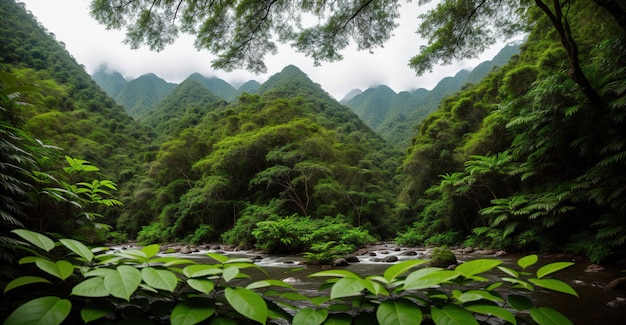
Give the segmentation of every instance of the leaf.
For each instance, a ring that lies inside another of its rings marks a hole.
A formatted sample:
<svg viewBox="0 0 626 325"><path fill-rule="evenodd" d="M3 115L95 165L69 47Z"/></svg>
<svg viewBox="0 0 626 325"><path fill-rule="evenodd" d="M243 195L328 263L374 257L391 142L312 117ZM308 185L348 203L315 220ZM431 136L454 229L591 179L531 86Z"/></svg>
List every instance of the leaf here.
<svg viewBox="0 0 626 325"><path fill-rule="evenodd" d="M413 272L406 278L404 286L404 290L410 290L430 288L434 287L440 284L453 279L459 276L458 272L450 270L442 270L439 268L425 268Z"/></svg>
<svg viewBox="0 0 626 325"><path fill-rule="evenodd" d="M109 295L109 291L105 288L104 283L104 277L95 277L93 278L89 278L83 281L76 285L72 289L72 295L87 297L105 297Z"/></svg>
<svg viewBox="0 0 626 325"><path fill-rule="evenodd" d="M483 290L471 290L464 292L457 298L460 302L467 303L465 302L475 301L483 299L493 302L499 302L503 301L503 299L499 297L495 296L488 292Z"/></svg>
<svg viewBox="0 0 626 325"><path fill-rule="evenodd" d="M154 257L160 250L160 245L156 244L151 244L153 245L149 245L142 248L141 251L145 253L146 258L149 258L147 259Z"/></svg>
<svg viewBox="0 0 626 325"><path fill-rule="evenodd" d="M5 325L28 325L32 324L37 325L41 324L52 325L60 324L66 319L70 312L72 306L70 301L68 300L52 296L47 296L34 299L29 301L15 309L4 322Z"/></svg>
<svg viewBox="0 0 626 325"><path fill-rule="evenodd" d="M82 320L86 323L99 319L109 314L114 312L115 308L110 302L106 301L95 300L89 302L82 308L80 312Z"/></svg>
<svg viewBox="0 0 626 325"><path fill-rule="evenodd" d="M240 272L238 267L232 266L227 266L229 267L224 267L222 276L226 282L228 282L233 279L237 277L237 276Z"/></svg>
<svg viewBox="0 0 626 325"><path fill-rule="evenodd" d="M330 314L324 323L324 325L348 325L352 324L352 319L349 315L343 314Z"/></svg>
<svg viewBox="0 0 626 325"><path fill-rule="evenodd" d="M5 293L13 289L21 286L30 284L35 283L51 283L51 282L44 278L39 277L35 276L21 276L11 281L6 285L4 289L4 293Z"/></svg>
<svg viewBox="0 0 626 325"><path fill-rule="evenodd" d="M73 264L64 260L60 260L56 262L53 262L47 259L43 258L38 258L35 263L38 268L62 280L66 279L73 274L74 268Z"/></svg>
<svg viewBox="0 0 626 325"><path fill-rule="evenodd" d="M359 278L345 277L334 283L331 289L330 298L333 299L344 297L352 296L361 294L361 292L365 287L363 280Z"/></svg>
<svg viewBox="0 0 626 325"><path fill-rule="evenodd" d="M517 279L518 277L519 279L519 273L516 271L512 269L506 267L498 266L498 270L499 269L503 272Z"/></svg>
<svg viewBox="0 0 626 325"><path fill-rule="evenodd" d="M501 319L513 324L517 324L516 318L510 311L498 306L488 305L469 305L464 307L466 309L470 311L478 313L489 316L495 316Z"/></svg>
<svg viewBox="0 0 626 325"><path fill-rule="evenodd" d="M212 318L210 322L210 325L237 325L237 322L234 320L230 318L222 317L215 317L217 318Z"/></svg>
<svg viewBox="0 0 626 325"><path fill-rule="evenodd" d="M206 301L208 300L196 298L197 299L192 298L177 304L173 309L170 318L171 324L178 325L196 324L201 322L213 315L215 311L215 307Z"/></svg>
<svg viewBox="0 0 626 325"><path fill-rule="evenodd" d="M131 296L140 285L142 278L141 272L134 267L126 265L119 265L115 271L104 277L104 285L107 290L112 296L129 301Z"/></svg>
<svg viewBox="0 0 626 325"><path fill-rule="evenodd" d="M227 287L225 290L225 295L227 300L234 309L242 315L248 318L264 324L266 323L268 312L268 308L266 302L256 293L250 290L243 288L233 288Z"/></svg>
<svg viewBox="0 0 626 325"><path fill-rule="evenodd" d="M523 270L530 266L531 266L537 263L538 259L538 257L536 254L532 254L521 258L517 262L520 267L522 267Z"/></svg>
<svg viewBox="0 0 626 325"><path fill-rule="evenodd" d="M214 282L206 279L188 279L187 282L191 288L192 288L205 294L209 294L214 288L215 285Z"/></svg>
<svg viewBox="0 0 626 325"><path fill-rule="evenodd" d="M48 252L55 247L54 242L50 238L46 236L29 230L23 229L15 229L11 231L30 243Z"/></svg>
<svg viewBox="0 0 626 325"><path fill-rule="evenodd" d="M530 310L528 309L533 308L533 303L528 297L517 295L508 295L507 298L508 303L515 309L519 311Z"/></svg>
<svg viewBox="0 0 626 325"><path fill-rule="evenodd" d="M252 289L263 288L273 286L288 288L295 290L295 288L291 285L281 280L269 279L265 280L262 280L251 283L246 286L246 288L252 290Z"/></svg>
<svg viewBox="0 0 626 325"><path fill-rule="evenodd" d="M390 267L386 269L383 276L387 282L385 283L390 283L394 280L399 276L405 273L411 269L419 265L423 264L427 262L427 260L406 260L408 261L401 262Z"/></svg>
<svg viewBox="0 0 626 325"><path fill-rule="evenodd" d="M314 273L309 275L309 277L321 277L325 276L332 277L347 278L345 277L356 278L360 278L359 276L352 272L345 270L324 270L326 271L322 271Z"/></svg>
<svg viewBox="0 0 626 325"><path fill-rule="evenodd" d="M444 305L441 309L434 307L431 308L431 316L435 324L440 325L452 325L456 324L461 325L477 325L479 324L471 313L464 309L458 306L452 305Z"/></svg>
<svg viewBox="0 0 626 325"><path fill-rule="evenodd" d="M327 317L329 313L325 310L316 310L309 308L303 308L298 311L294 316L292 322L294 324L313 325L317 325L322 324Z"/></svg>
<svg viewBox="0 0 626 325"><path fill-rule="evenodd" d="M229 258L226 256L221 254L213 253L207 253L207 257L208 256L214 259L220 263L223 264L229 261Z"/></svg>
<svg viewBox="0 0 626 325"><path fill-rule="evenodd" d="M201 265L194 265L186 266L183 270L183 274L189 278L202 277L209 275L217 275L222 273L221 265L199 264Z"/></svg>
<svg viewBox="0 0 626 325"><path fill-rule="evenodd" d="M175 290L178 283L178 278L173 272L169 270L157 269L150 267L146 267L141 270L141 275L144 282L148 285L156 289L160 289L165 290L172 292Z"/></svg>
<svg viewBox="0 0 626 325"><path fill-rule="evenodd" d="M534 321L541 325L567 325L572 323L567 317L557 311L550 308L541 307L539 308L533 308L529 310L531 316Z"/></svg>
<svg viewBox="0 0 626 325"><path fill-rule="evenodd" d="M421 309L417 305L410 301L405 299L397 299L395 300L387 300L382 302L377 309L376 316L379 324L408 324L410 325L415 324L417 325L421 323L422 319L422 314Z"/></svg>
<svg viewBox="0 0 626 325"><path fill-rule="evenodd" d="M552 263L542 266L536 273L538 278L540 279L545 276L563 269L568 267L574 264L573 262L554 262L556 263Z"/></svg>
<svg viewBox="0 0 626 325"><path fill-rule="evenodd" d="M60 239L59 241L65 246L69 249L76 254L80 256L88 262L92 261L94 257L94 255L90 249L86 246L80 242L72 239Z"/></svg>
<svg viewBox="0 0 626 325"><path fill-rule="evenodd" d="M489 259L478 259L474 260L460 264L454 270L458 272L463 276L467 278L472 277L472 276L486 272L494 268L502 263L502 261Z"/></svg>
<svg viewBox="0 0 626 325"><path fill-rule="evenodd" d="M538 286L548 289L568 294L578 297L577 293L571 286L564 282L556 279L536 279L532 278L528 281Z"/></svg>

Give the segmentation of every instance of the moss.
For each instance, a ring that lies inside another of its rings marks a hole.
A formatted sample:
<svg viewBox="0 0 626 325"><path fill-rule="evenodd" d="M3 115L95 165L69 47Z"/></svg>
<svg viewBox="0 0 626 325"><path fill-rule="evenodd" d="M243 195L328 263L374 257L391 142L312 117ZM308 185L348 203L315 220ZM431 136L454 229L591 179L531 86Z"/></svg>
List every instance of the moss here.
<svg viewBox="0 0 626 325"><path fill-rule="evenodd" d="M452 251L444 247L438 247L433 249L431 258L428 263L430 267L440 267L445 268L451 265L457 264L457 259Z"/></svg>

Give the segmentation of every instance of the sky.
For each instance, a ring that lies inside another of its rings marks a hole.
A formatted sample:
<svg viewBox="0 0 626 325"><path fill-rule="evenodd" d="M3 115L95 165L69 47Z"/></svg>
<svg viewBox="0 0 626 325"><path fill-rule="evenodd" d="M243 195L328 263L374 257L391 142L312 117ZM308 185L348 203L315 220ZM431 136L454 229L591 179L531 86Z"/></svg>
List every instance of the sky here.
<svg viewBox="0 0 626 325"><path fill-rule="evenodd" d="M193 46L194 36L183 34L176 42L160 52L154 52L145 47L135 50L123 43L125 32L121 30L108 30L91 18L88 11L90 0L64 0L60 1L40 0L18 0L25 3L26 7L49 32L53 33L58 41L63 42L69 53L91 74L103 65L122 74L129 81L147 73L153 73L169 82L180 83L192 73L197 72L207 77L218 77L236 86L250 80L256 80L262 83L272 75L278 73L286 66L292 64L298 67L325 90L338 100L342 99L347 93L356 88L363 90L380 85L386 85L397 92L421 88L432 89L438 81L447 76L452 76L462 69L470 69L483 61L492 59L504 45L496 45L477 59L461 61L449 66L435 67L433 72L418 77L408 65L409 59L417 53L421 45L426 45L416 32L419 23L417 17L421 9L415 1L403 5L398 27L394 32L394 37L381 48L376 49L371 53L367 51L357 51L354 46L347 48L341 52L345 58L341 61L332 63L322 62L321 66L315 67L312 59L294 51L287 45L279 45L278 55L267 55L265 60L268 70L266 74L256 74L243 70L228 72L213 69L210 62L214 56L207 51L198 51Z"/></svg>

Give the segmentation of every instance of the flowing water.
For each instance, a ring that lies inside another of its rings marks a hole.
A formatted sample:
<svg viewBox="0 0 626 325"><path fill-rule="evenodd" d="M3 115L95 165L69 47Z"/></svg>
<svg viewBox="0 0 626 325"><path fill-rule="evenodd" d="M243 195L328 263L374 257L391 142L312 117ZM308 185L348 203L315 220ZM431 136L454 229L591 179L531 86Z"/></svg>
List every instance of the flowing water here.
<svg viewBox="0 0 626 325"><path fill-rule="evenodd" d="M616 268L609 268L601 272L584 272L589 262L579 262L552 275L567 283L575 289L579 297L558 293L548 292L539 288L535 294L535 298L539 306L550 307L564 314L575 324L601 324L605 325L620 324L626 324L626 303L622 303L619 307L609 307L607 303L626 296L626 291L611 290L605 285L612 280L626 275ZM272 279L283 279L295 287L298 291L306 296L312 297L320 294L319 287L327 279L322 277L307 277L312 273L321 271L323 267L316 265L300 265L304 258L296 255L286 256L261 255L262 259L256 259L255 263L263 268ZM337 268L351 271L362 276L377 274L382 275L386 269L394 263L372 262L370 256L359 256L360 262ZM521 256L513 255L497 258L503 261L502 265L518 270L517 261ZM382 257L397 254L399 261L410 259L419 259L421 255L413 256L401 256L402 251L392 252L377 252L377 257ZM541 257L535 268L531 268L526 271L535 272L536 268L549 263L564 260L551 257ZM181 255L181 257L205 260L209 263L213 263L212 259L206 257L206 252L199 252L189 255ZM253 258L259 254L248 252L225 252L231 257L248 257ZM457 254L457 260L465 261L486 257L476 254L461 255ZM489 275L491 281L496 281L499 276L506 276L502 272L496 271ZM249 270L244 271L257 279L262 278L263 274ZM492 255L486 258L494 258Z"/></svg>

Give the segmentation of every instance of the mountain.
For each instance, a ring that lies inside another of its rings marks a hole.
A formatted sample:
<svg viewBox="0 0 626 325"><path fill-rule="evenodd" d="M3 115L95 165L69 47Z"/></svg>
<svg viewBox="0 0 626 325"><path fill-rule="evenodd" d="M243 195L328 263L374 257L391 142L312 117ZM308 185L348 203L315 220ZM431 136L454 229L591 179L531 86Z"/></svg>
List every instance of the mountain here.
<svg viewBox="0 0 626 325"><path fill-rule="evenodd" d="M414 135L416 125L420 123L426 116L437 108L443 98L460 90L468 83L474 83L481 80L495 68L502 66L514 55L519 53L519 46L507 45L492 60L483 62L471 71L461 70L455 76L443 78L431 91L422 88L409 92L396 93L386 86L380 86L360 92L354 90L347 94L341 102L352 109L364 122L390 143L401 148L408 146L410 138Z"/></svg>
<svg viewBox="0 0 626 325"><path fill-rule="evenodd" d="M250 80L241 85L237 90L238 90L239 94L246 93L255 93L257 90L261 85L258 81L252 80Z"/></svg>
<svg viewBox="0 0 626 325"><path fill-rule="evenodd" d="M344 96L340 101L340 103L344 105L353 98L358 95L362 93L363 91L359 89L353 89Z"/></svg>
<svg viewBox="0 0 626 325"><path fill-rule="evenodd" d="M136 118L153 109L159 101L169 94L176 85L168 82L152 73L148 73L128 82L119 92L114 98L116 102L123 106L131 117Z"/></svg>
<svg viewBox="0 0 626 325"><path fill-rule="evenodd" d="M192 75L178 85L150 111L147 111L137 117L142 124L153 129L158 135L170 137L178 134L182 129L195 126L204 115L215 107L219 107L220 103L226 104L221 97L217 96L201 83L197 81L197 77Z"/></svg>
<svg viewBox="0 0 626 325"><path fill-rule="evenodd" d="M215 77L207 78L198 73L194 73L187 78L188 79L195 80L212 92L214 94L220 97L229 102L233 101L239 93L238 90L225 81L219 78Z"/></svg>
<svg viewBox="0 0 626 325"><path fill-rule="evenodd" d="M114 71L108 72L105 67L101 67L92 75L92 79L112 98L115 98L123 88L127 85L128 81L119 73Z"/></svg>

